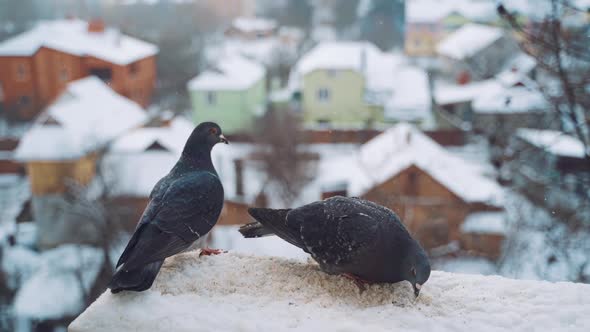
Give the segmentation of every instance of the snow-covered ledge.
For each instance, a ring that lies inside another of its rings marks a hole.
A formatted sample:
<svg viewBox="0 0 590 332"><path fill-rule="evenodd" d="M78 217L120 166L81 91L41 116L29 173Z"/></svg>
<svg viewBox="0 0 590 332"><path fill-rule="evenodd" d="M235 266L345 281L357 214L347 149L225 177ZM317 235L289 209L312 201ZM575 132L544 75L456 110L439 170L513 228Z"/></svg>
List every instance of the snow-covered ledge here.
<svg viewBox="0 0 590 332"><path fill-rule="evenodd" d="M106 331L278 331L286 330L309 331L390 331L398 328L407 331L449 330L460 331L586 330L590 324L590 285L514 280L494 276L464 275L434 271L416 301L410 285L405 282L394 285L373 285L361 294L352 282L342 277L326 275L318 270L317 265L281 258L248 256L231 253L201 258L194 251L167 259L152 289L142 293L123 293L114 295L107 291L69 326L69 332Z"/></svg>

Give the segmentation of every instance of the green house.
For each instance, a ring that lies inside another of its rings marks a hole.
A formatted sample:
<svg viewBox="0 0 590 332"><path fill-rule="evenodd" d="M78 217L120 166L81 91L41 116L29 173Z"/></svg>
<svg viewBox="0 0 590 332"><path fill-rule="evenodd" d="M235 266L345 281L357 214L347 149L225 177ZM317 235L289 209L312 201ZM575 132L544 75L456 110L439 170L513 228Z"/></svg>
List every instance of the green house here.
<svg viewBox="0 0 590 332"><path fill-rule="evenodd" d="M266 72L264 67L258 63L238 55L234 55L219 60L216 65L198 75L186 84L191 98L193 118L194 122L213 121L219 123L226 134L232 134L248 132L253 128L256 119L264 114L266 107L266 89L265 78Z"/></svg>

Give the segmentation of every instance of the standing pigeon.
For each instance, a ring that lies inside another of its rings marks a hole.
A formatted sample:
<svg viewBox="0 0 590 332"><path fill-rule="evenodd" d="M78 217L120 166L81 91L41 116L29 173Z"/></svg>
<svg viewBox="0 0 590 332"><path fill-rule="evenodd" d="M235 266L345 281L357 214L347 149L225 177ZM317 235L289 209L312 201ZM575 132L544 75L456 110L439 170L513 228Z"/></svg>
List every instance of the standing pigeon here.
<svg viewBox="0 0 590 332"><path fill-rule="evenodd" d="M108 286L113 294L123 290L142 291L150 288L165 259L187 249L196 241L207 234L216 223L223 205L224 193L222 185L213 166L210 153L214 145L221 142L228 143L217 123L205 122L198 125L190 135L180 158L171 171L156 184L150 195L150 200L131 238L117 264L117 269ZM219 252L212 250L205 250L206 254Z"/></svg>
<svg viewBox="0 0 590 332"><path fill-rule="evenodd" d="M364 289L364 283L379 282L393 283L406 280L412 284L417 297L422 286L428 279L431 271L429 261L424 250L410 235L396 214L389 209L366 200L336 196L325 200L316 202L293 209L281 209L251 208L247 211L258 221L241 227L240 231L245 238L259 237L274 234L309 253L319 264L321 269L330 274L342 274L354 280L360 288Z"/></svg>

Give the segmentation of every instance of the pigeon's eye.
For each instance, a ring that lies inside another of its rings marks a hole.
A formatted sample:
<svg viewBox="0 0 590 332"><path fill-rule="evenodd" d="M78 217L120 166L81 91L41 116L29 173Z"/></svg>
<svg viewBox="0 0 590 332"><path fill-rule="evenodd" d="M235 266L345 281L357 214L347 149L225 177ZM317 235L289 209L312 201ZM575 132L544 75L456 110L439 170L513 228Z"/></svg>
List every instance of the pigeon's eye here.
<svg viewBox="0 0 590 332"><path fill-rule="evenodd" d="M412 274L415 278L416 274L416 270L413 266L410 271L411 271Z"/></svg>
<svg viewBox="0 0 590 332"><path fill-rule="evenodd" d="M213 127L209 129L209 133L215 135L217 134L217 129L214 127Z"/></svg>

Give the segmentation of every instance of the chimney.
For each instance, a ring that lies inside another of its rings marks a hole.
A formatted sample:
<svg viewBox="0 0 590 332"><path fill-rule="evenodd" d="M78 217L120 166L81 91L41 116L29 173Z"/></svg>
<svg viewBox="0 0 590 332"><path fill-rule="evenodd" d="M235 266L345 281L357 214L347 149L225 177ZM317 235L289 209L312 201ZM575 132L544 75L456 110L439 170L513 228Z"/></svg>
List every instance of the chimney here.
<svg viewBox="0 0 590 332"><path fill-rule="evenodd" d="M235 177L235 184L236 196L243 196L244 194L243 173L243 160L241 159L236 159L235 161L234 159Z"/></svg>
<svg viewBox="0 0 590 332"><path fill-rule="evenodd" d="M364 43L361 49L360 60L360 70L363 75L365 75L367 72L367 54L366 49Z"/></svg>
<svg viewBox="0 0 590 332"><path fill-rule="evenodd" d="M99 19L94 19L89 22L88 23L88 32L96 33L100 33L104 32L105 28L105 25L103 20Z"/></svg>

